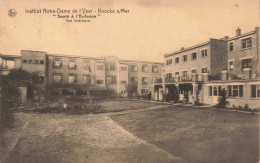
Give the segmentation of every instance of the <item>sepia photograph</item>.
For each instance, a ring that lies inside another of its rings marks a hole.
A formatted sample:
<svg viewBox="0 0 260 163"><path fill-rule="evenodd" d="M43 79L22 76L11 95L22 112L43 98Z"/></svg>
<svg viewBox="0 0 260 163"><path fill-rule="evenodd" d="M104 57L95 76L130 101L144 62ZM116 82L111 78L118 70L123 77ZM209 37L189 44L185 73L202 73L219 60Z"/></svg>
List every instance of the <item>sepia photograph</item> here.
<svg viewBox="0 0 260 163"><path fill-rule="evenodd" d="M260 0L116 0L0 0L0 163L260 163L260 63L259 59L260 47Z"/></svg>

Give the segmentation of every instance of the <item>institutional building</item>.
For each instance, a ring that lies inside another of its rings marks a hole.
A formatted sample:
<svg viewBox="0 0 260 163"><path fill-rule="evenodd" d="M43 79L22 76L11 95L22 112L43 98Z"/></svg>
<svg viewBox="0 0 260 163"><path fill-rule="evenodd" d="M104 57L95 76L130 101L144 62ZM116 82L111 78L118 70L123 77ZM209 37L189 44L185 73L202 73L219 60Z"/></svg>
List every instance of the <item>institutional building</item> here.
<svg viewBox="0 0 260 163"><path fill-rule="evenodd" d="M102 91L109 90L119 96L127 96L127 84L137 84L137 89L136 96L141 96L151 91L151 85L153 80L161 77L161 72L163 64L164 63L154 62L123 60L113 56L101 57L96 57L76 56L66 55L50 54L45 52L39 51L21 50L21 56L0 55L2 74L8 74L8 71L13 68L21 68L29 72L37 73L39 77L39 82L38 86L44 88L55 85L55 89L53 93L59 95L65 94L68 95L90 95Z"/></svg>
<svg viewBox="0 0 260 163"><path fill-rule="evenodd" d="M155 100L163 100L164 93L169 96L167 100L171 101L175 101L175 100L194 103L198 99L200 103L216 104L221 92L224 88L227 92L228 100L230 103L230 107L235 107L247 105L252 108L256 108L259 107L260 99L260 90L259 57L260 44L259 35L259 27L256 27L254 31L242 34L239 28L236 31L236 36L229 38L227 36L221 39L211 39L207 42L187 48L182 48L178 51L173 53L164 55L165 63L165 78L159 79L154 82L152 92L152 98Z"/></svg>

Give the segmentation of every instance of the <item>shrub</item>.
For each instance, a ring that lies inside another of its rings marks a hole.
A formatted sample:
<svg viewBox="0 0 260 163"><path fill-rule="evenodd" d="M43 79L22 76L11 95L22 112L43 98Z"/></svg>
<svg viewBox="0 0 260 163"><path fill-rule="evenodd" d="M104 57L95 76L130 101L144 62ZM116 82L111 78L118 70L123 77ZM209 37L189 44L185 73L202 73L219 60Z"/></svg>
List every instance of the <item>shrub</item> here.
<svg viewBox="0 0 260 163"><path fill-rule="evenodd" d="M227 92L226 92L225 88L221 90L221 94L219 95L221 95L218 99L218 104L215 106L218 108L225 108L229 103L230 102L226 100L227 96Z"/></svg>
<svg viewBox="0 0 260 163"><path fill-rule="evenodd" d="M250 110L249 106L247 105L249 104L245 104L244 107L245 110Z"/></svg>

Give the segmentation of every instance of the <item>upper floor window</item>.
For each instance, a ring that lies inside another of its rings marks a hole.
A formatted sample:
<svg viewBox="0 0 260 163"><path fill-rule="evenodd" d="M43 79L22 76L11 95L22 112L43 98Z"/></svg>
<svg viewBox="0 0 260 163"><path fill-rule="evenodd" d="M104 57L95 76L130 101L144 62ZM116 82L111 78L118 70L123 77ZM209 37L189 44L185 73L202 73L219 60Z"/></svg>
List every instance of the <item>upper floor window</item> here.
<svg viewBox="0 0 260 163"><path fill-rule="evenodd" d="M105 82L102 80L97 80L96 83L100 85L101 85Z"/></svg>
<svg viewBox="0 0 260 163"><path fill-rule="evenodd" d="M148 78L146 77L142 77L142 85L147 85L148 83Z"/></svg>
<svg viewBox="0 0 260 163"><path fill-rule="evenodd" d="M40 60L40 64L44 64L44 60Z"/></svg>
<svg viewBox="0 0 260 163"><path fill-rule="evenodd" d="M179 62L179 57L176 57L175 60L175 64L178 64Z"/></svg>
<svg viewBox="0 0 260 163"><path fill-rule="evenodd" d="M74 74L70 74L69 77L69 83L77 83L77 75Z"/></svg>
<svg viewBox="0 0 260 163"><path fill-rule="evenodd" d="M127 71L127 67L121 67L121 71Z"/></svg>
<svg viewBox="0 0 260 163"><path fill-rule="evenodd" d="M115 71L115 63L113 62L108 62L107 65L107 70L110 71Z"/></svg>
<svg viewBox="0 0 260 163"><path fill-rule="evenodd" d="M53 67L56 68L61 68L62 66L62 58L54 58L54 60Z"/></svg>
<svg viewBox="0 0 260 163"><path fill-rule="evenodd" d="M233 42L230 42L229 45L229 51L232 52L233 50Z"/></svg>
<svg viewBox="0 0 260 163"><path fill-rule="evenodd" d="M166 65L168 65L172 64L172 59L170 59L166 61Z"/></svg>
<svg viewBox="0 0 260 163"><path fill-rule="evenodd" d="M242 60L242 69L247 68L251 68L252 64L251 63L251 59L246 59Z"/></svg>
<svg viewBox="0 0 260 163"><path fill-rule="evenodd" d="M191 54L192 56L192 60L196 60L197 56L197 53L193 53Z"/></svg>
<svg viewBox="0 0 260 163"><path fill-rule="evenodd" d="M104 66L102 65L97 65L97 70L103 70L104 68Z"/></svg>
<svg viewBox="0 0 260 163"><path fill-rule="evenodd" d="M241 41L242 47L242 49L251 48L252 44L252 38L251 37L249 38L244 39Z"/></svg>
<svg viewBox="0 0 260 163"><path fill-rule="evenodd" d="M137 77L131 77L131 82L134 83L138 81Z"/></svg>
<svg viewBox="0 0 260 163"><path fill-rule="evenodd" d="M183 71L183 76L185 77L189 76L188 75L187 71Z"/></svg>
<svg viewBox="0 0 260 163"><path fill-rule="evenodd" d="M142 65L142 70L143 72L147 72L148 70L148 65Z"/></svg>
<svg viewBox="0 0 260 163"><path fill-rule="evenodd" d="M208 71L206 66L205 68L201 68L201 73L207 73Z"/></svg>
<svg viewBox="0 0 260 163"><path fill-rule="evenodd" d="M128 83L124 80L120 81L120 84L124 84Z"/></svg>
<svg viewBox="0 0 260 163"><path fill-rule="evenodd" d="M152 72L158 72L158 68L157 65L153 65L152 68Z"/></svg>
<svg viewBox="0 0 260 163"><path fill-rule="evenodd" d="M179 76L179 72L175 72L175 76Z"/></svg>
<svg viewBox="0 0 260 163"><path fill-rule="evenodd" d="M172 73L167 73L166 76L166 78L172 78Z"/></svg>
<svg viewBox="0 0 260 163"><path fill-rule="evenodd" d="M193 69L192 71L191 69L191 73L197 73L197 69Z"/></svg>
<svg viewBox="0 0 260 163"><path fill-rule="evenodd" d="M71 69L76 69L77 67L76 63L76 59L72 58L69 59L68 68Z"/></svg>
<svg viewBox="0 0 260 163"><path fill-rule="evenodd" d="M243 85L230 85L232 86L228 86L228 96L237 97L243 97Z"/></svg>
<svg viewBox="0 0 260 163"><path fill-rule="evenodd" d="M61 83L62 79L62 75L60 73L57 73L53 74L53 81L56 83Z"/></svg>
<svg viewBox="0 0 260 163"><path fill-rule="evenodd" d="M138 69L137 65L131 65L131 71L133 72L137 72L138 70Z"/></svg>
<svg viewBox="0 0 260 163"><path fill-rule="evenodd" d="M90 63L87 61L83 61L83 69L85 70L89 70L90 68Z"/></svg>
<svg viewBox="0 0 260 163"><path fill-rule="evenodd" d="M251 97L254 98L260 98L260 85L251 85Z"/></svg>
<svg viewBox="0 0 260 163"><path fill-rule="evenodd" d="M23 63L27 63L27 60L23 60Z"/></svg>
<svg viewBox="0 0 260 163"><path fill-rule="evenodd" d="M107 84L116 84L116 76L110 75L112 76L107 76Z"/></svg>
<svg viewBox="0 0 260 163"><path fill-rule="evenodd" d="M205 50L201 50L201 57L207 57L207 49L203 49Z"/></svg>
<svg viewBox="0 0 260 163"><path fill-rule="evenodd" d="M34 60L35 64L39 64L39 60L35 60L35 62Z"/></svg>
<svg viewBox="0 0 260 163"><path fill-rule="evenodd" d="M187 55L184 55L183 58L183 62L186 62L187 60Z"/></svg>
<svg viewBox="0 0 260 163"><path fill-rule="evenodd" d="M234 66L234 62L232 61L230 61L229 64L229 70L233 70Z"/></svg>

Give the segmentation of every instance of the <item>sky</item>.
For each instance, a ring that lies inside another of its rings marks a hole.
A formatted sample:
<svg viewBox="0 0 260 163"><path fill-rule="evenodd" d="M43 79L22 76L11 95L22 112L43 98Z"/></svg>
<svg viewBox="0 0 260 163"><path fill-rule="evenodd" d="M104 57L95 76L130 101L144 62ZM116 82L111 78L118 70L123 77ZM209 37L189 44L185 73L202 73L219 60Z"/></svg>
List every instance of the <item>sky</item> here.
<svg viewBox="0 0 260 163"><path fill-rule="evenodd" d="M221 38L225 36L231 37L235 35L235 31L238 27L242 29L242 33L252 31L260 24L260 0L159 0L132 0L131 2L127 0L26 0L0 0L0 54L11 55L20 55L20 50L27 50L44 51L51 54L56 54L73 55L94 57L107 56L116 56L123 59L150 61L158 61L163 62L163 55L180 50L183 47L187 47L202 43L207 41L211 38ZM49 14L31 14L25 13L25 9L43 9L43 8L56 10L57 8L69 10L83 8L95 10L99 8L104 9L125 9L129 10L129 14L102 14L88 23L66 22L66 19L59 19ZM17 15L13 17L8 16L8 9L16 9Z"/></svg>

